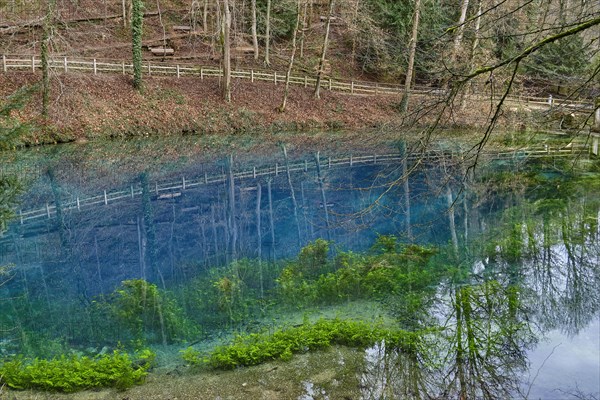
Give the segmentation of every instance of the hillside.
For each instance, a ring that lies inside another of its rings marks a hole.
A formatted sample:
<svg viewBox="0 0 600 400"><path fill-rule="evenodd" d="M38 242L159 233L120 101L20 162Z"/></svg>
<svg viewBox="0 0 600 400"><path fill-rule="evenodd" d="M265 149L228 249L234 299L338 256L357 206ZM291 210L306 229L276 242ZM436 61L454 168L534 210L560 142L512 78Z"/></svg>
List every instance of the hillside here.
<svg viewBox="0 0 600 400"><path fill-rule="evenodd" d="M593 5L574 5L565 11L552 1L540 10L510 0L499 7L466 1L464 10L455 5L424 3L421 10L385 0L355 0L336 3L332 13L329 44L323 69L325 78L400 84L407 82L406 66L415 11L421 11L412 82L440 93L455 84L462 92L449 92L448 97L412 95L409 113L398 113L401 96L354 96L326 91L321 100L313 99L311 87L291 87L289 107L284 114L277 111L283 97L283 85L234 80L231 105L221 99L220 79L173 78L144 75L144 91L133 91L131 76L67 73L51 70L48 116L41 119L42 95L35 94L18 118L43 126L26 140L27 144L75 140L106 136L130 136L160 133L234 133L242 131L369 129L387 126L424 126L433 121L440 127L486 126L492 119L504 127L553 126L571 112L538 113L520 104L499 112L496 105L505 90L513 96L537 96L589 102L598 89L598 77L593 72L599 46L590 34L600 23L600 9ZM0 50L5 57L38 57L47 36L50 58L61 60L65 57L131 63L131 0L50 0L41 2L4 2L0 4ZM143 64L164 62L221 67L220 1L161 0L144 2ZM275 1L270 12L270 64L265 64L266 0L257 0L259 54L256 60L252 49L250 1L232 1L232 69L284 71L288 68L296 4L293 0ZM328 20L328 1L298 2L301 15L293 74L316 77ZM4 98L23 86L42 81L42 73L8 70L0 75L0 94ZM529 45L545 44L524 57L514 70L510 60ZM479 65L493 65L474 72L472 77L457 85L463 74ZM527 25L545 12L540 31L532 31ZM554 39L567 27L575 27L564 39ZM585 124L586 116L581 114L571 125ZM463 91L479 97L464 97ZM163 56L153 55L159 48Z"/></svg>

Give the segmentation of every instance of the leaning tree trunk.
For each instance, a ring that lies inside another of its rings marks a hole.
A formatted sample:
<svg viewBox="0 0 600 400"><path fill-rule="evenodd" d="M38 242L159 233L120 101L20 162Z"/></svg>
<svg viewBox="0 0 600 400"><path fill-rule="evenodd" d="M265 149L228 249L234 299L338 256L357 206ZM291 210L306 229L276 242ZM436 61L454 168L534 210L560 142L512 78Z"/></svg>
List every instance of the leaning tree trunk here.
<svg viewBox="0 0 600 400"><path fill-rule="evenodd" d="M320 99L320 89L324 66L326 55L329 39L330 28L332 16L333 12L334 0L329 0L329 8L324 41L320 60L318 70L318 72L314 94L315 98Z"/></svg>
<svg viewBox="0 0 600 400"><path fill-rule="evenodd" d="M297 33L299 28L300 20L300 0L298 0L297 5L297 14L295 27L293 32L292 43L292 51L290 57L287 71L285 84L284 95L282 103L280 107L280 112L284 112L286 108L288 95L289 95L289 88L290 80L296 52L297 48ZM285 152L285 146L284 148L284 154Z"/></svg>
<svg viewBox="0 0 600 400"><path fill-rule="evenodd" d="M231 102L231 46L230 42L231 22L231 13L229 7L229 0L223 0L222 29L222 57L223 79L222 93L223 97L226 102Z"/></svg>
<svg viewBox="0 0 600 400"><path fill-rule="evenodd" d="M414 65L418 32L420 12L420 0L415 0L415 5L413 17L413 23L412 32L409 44L409 58L406 75L404 91L402 99L400 105L400 110L402 113L406 113L408 109L409 98L410 94L410 90L414 69Z"/></svg>
<svg viewBox="0 0 600 400"><path fill-rule="evenodd" d="M143 22L143 11L144 5L142 0L132 0L132 19L131 23L132 31L132 46L133 76L133 86L138 90L142 90L142 44Z"/></svg>

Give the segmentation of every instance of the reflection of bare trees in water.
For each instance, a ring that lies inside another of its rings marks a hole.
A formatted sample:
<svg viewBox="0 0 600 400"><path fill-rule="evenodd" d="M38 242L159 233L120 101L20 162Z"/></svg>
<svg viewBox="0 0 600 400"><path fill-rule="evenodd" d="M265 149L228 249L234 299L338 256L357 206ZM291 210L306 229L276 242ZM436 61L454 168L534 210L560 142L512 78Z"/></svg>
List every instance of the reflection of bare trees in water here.
<svg viewBox="0 0 600 400"><path fill-rule="evenodd" d="M521 308L518 288L505 288L496 282L489 282L478 285L456 286L443 300L446 314L442 315L443 329L426 335L424 344L416 354L409 354L387 347L383 342L366 350L364 369L360 376L361 399L393 399L400 398L423 399L473 399L477 398L490 399L513 398L518 392L522 374L527 368L526 352L535 342L535 338Z"/></svg>

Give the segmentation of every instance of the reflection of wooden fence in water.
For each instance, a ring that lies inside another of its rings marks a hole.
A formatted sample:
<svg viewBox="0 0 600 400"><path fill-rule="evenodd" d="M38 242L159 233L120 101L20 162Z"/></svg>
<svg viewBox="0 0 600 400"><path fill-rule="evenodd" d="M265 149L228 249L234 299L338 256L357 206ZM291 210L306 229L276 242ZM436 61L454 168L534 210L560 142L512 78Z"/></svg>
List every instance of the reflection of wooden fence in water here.
<svg viewBox="0 0 600 400"><path fill-rule="evenodd" d="M87 72L95 75L103 73L124 74L133 74L133 65L129 62L113 60L101 60L93 58L86 58L52 57L49 61L49 68L57 72ZM321 87L327 90L359 95L401 95L404 91L404 85L364 81L345 81L326 76L321 83ZM202 79L210 77L221 77L223 72L220 68L212 66L202 66L191 64L167 62L159 62L154 61L144 61L142 71L147 75L172 76L179 78L183 76L198 76ZM553 107L566 108L575 111L593 111L595 105L589 100L565 100L528 96L507 96L505 100L523 106L549 109ZM34 72L42 68L41 57L33 55L9 55L3 54L1 61L1 70L6 73L10 70L28 70ZM260 81L271 82L275 84L285 82L286 74L274 71L248 69L231 71L232 78L251 80L251 82ZM436 87L414 85L411 89L411 93L443 98L448 93L444 90ZM316 77L305 75L301 76L293 75L289 77L291 84L307 87L316 85ZM476 93L468 95L474 100L489 101L491 97ZM498 101L500 97L495 95L494 99Z"/></svg>
<svg viewBox="0 0 600 400"><path fill-rule="evenodd" d="M189 179L182 177L180 181L164 183L155 182L150 188L153 194L159 199L168 199L180 196L182 191L199 186L225 182L228 174L224 173L213 175L206 173L202 176ZM106 206L111 203L133 199L137 196L141 196L143 191L141 187L130 186L129 189L110 192L104 190L101 195L83 198L77 197L61 203L61 210L81 210L95 205ZM547 147L488 154L495 159L524 159L533 157L564 156L569 156L579 152L588 151L589 146L581 146L573 145L568 148L551 149ZM400 161L404 158L401 154L397 154L348 156L334 159L329 157L320 161L320 167L327 168L346 166L391 163ZM233 180L249 179L276 176L287 171L286 166L275 163L274 165L246 170L233 173ZM22 225L27 221L43 218L52 218L57 212L56 204L47 203L42 208L18 212L18 217ZM417 160L434 161L450 156L450 153L438 152L430 152L420 155L410 155L406 158L413 162ZM310 169L317 167L315 160L311 161L305 160L301 162L290 163L288 167L290 172L306 172Z"/></svg>

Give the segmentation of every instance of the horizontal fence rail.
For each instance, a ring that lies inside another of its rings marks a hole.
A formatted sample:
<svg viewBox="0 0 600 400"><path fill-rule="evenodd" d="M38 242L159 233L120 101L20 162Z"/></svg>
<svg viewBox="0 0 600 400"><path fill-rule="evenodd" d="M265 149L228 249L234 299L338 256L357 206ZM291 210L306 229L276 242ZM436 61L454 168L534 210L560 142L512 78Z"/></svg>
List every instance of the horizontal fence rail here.
<svg viewBox="0 0 600 400"><path fill-rule="evenodd" d="M29 210L20 210L17 214L17 219L23 224L28 221L45 218L49 219L57 215L57 207L63 211L70 210L76 210L80 211L95 206L106 206L113 203L131 200L141 196L144 190L139 186L130 186L129 188L113 191L103 191L101 194L89 197L73 197L64 201L60 201L60 205L47 203L42 207ZM410 161L436 161L448 156L448 153L438 152L431 152L423 154L404 156L398 153L378 155L377 154L363 155L334 158L329 157L320 159L319 166L323 168L373 164L383 164L398 163L405 158ZM155 182L149 185L150 194L157 200L166 200L181 196L184 190L210 184L227 182L228 177L225 172L212 175L205 173L201 176L190 177L163 183ZM529 158L570 156L579 152L589 151L589 145L572 145L571 147L550 149L547 145L543 147L485 154L496 159L519 160ZM307 172L311 169L316 169L316 160L304 160L299 162L291 163L287 166L277 163L268 166L254 167L233 173L233 180L250 179L255 179L263 177L277 176L281 173L286 173L287 169L291 172Z"/></svg>
<svg viewBox="0 0 600 400"><path fill-rule="evenodd" d="M66 73L73 72L84 72L96 74L106 73L133 74L133 65L129 62L113 60L107 60L65 57L52 57L49 61L49 68L54 71ZM321 82L321 87L328 90L356 95L401 95L404 91L404 86L395 84L361 81L346 81L325 77ZM222 69L212 66L202 66L191 64L153 61L145 60L142 67L142 72L147 75L153 76L174 76L178 78L184 76L217 77L222 77ZM560 107L578 111L586 111L595 109L592 100L565 100L528 96L507 96L506 101L519 104L544 108ZM42 68L41 58L37 56L9 55L4 54L2 58L2 71L6 73L10 70L26 70L34 72ZM235 70L231 72L232 78L269 82L276 84L285 82L287 74L276 71L252 70ZM439 97L443 97L448 94L447 90L435 87L415 85L411 88L410 93ZM289 77L291 84L307 87L316 85L317 80L315 76L304 75L304 76L293 75ZM471 98L486 100L491 98L475 94L468 94Z"/></svg>

